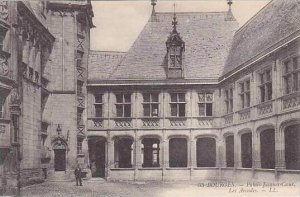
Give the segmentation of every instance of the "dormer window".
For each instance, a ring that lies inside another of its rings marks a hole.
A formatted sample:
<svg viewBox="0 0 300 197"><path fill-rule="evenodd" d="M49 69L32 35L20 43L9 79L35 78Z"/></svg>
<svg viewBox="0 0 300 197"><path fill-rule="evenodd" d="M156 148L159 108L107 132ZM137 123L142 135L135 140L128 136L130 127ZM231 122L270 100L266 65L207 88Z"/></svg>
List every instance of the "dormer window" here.
<svg viewBox="0 0 300 197"><path fill-rule="evenodd" d="M177 23L176 17L175 13L173 19L172 25L173 23L173 29L166 43L167 51L168 71L168 78L182 78L183 76L183 55L185 48L185 44L177 31L176 27Z"/></svg>

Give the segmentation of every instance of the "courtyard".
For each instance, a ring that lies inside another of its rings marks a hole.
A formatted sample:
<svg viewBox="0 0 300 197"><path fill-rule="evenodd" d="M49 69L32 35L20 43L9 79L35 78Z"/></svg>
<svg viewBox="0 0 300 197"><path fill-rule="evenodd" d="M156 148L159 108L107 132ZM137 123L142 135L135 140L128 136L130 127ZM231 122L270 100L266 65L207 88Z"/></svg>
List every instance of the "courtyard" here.
<svg viewBox="0 0 300 197"><path fill-rule="evenodd" d="M292 184L283 183L279 183L275 186L271 186L263 182L247 183L242 184L229 182L222 183L214 182L191 182L187 181L173 182L160 182L162 181L151 182L117 181L119 182L103 181L84 181L82 187L76 186L74 182L47 182L40 184L33 185L22 188L21 192L21 196L35 197L39 196L52 197L81 196L87 196L91 197L95 196L106 197L127 197L131 196L138 197L184 197L223 196L247 196L291 196L299 196L300 194L299 184L291 183ZM270 183L274 185L275 183Z"/></svg>

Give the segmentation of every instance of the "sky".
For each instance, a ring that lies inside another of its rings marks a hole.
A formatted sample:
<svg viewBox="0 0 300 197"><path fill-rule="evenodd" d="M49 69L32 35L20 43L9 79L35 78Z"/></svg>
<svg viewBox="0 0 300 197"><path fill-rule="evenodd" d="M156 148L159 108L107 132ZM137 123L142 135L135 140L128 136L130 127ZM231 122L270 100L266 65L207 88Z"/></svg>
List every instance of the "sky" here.
<svg viewBox="0 0 300 197"><path fill-rule="evenodd" d="M123 1L92 1L92 3L94 14L93 22L96 27L91 30L91 50L108 51L120 51L127 52L141 31L151 15L152 8L150 0ZM158 12L173 12L174 8L174 1L176 6L176 12L209 12L228 11L227 0L192 0L194 1L186 0L177 1L171 0L158 0L155 9ZM271 0L233 0L232 11L240 26L244 24Z"/></svg>

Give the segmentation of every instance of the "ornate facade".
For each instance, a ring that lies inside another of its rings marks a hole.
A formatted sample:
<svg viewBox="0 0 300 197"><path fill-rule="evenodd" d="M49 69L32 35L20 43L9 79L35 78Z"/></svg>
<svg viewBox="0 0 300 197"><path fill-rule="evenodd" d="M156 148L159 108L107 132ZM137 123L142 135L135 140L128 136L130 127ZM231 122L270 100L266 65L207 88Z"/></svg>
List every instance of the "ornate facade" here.
<svg viewBox="0 0 300 197"><path fill-rule="evenodd" d="M63 172L63 177L68 178L70 172L77 163L82 163L82 157L77 156L77 138L83 136L78 132L79 126L77 118L79 112L84 113L85 103L83 94L85 90L87 60L89 49L89 30L93 27L92 20L93 14L90 1L67 2L55 1L38 1L34 2L24 1L1 1L0 5L1 39L1 49L0 53L1 63L0 85L1 105L0 117L1 179L1 194L8 194L19 193L20 186L39 182L47 178L55 178L55 171ZM80 130L84 133L84 128Z"/></svg>
<svg viewBox="0 0 300 197"><path fill-rule="evenodd" d="M199 180L203 179L218 180L263 180L270 181L281 180L298 181L300 176L299 89L299 21L299 1L273 0L240 29L231 11L231 1L229 1L229 10L225 12L201 13L161 13L153 11L152 15L132 47L126 53L108 52L92 52L90 56L88 81L87 136L92 176L110 179L141 180ZM151 4L155 6L155 0Z"/></svg>

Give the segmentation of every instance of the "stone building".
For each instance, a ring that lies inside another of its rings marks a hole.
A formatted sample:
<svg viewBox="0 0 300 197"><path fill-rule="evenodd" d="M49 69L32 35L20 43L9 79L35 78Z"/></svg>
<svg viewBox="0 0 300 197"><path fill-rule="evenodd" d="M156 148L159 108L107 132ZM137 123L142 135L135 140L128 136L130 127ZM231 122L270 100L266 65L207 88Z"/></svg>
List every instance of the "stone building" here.
<svg viewBox="0 0 300 197"><path fill-rule="evenodd" d="M87 136L91 173L93 177L103 177L109 179L140 180L197 180L201 179L244 180L283 180L298 181L300 176L300 156L299 67L300 55L299 44L300 8L299 0L284 1L280 0L273 0L240 28L231 11L231 1L228 2L230 10L223 12L167 13L159 13L154 10L156 2L152 0L153 12L144 28L128 52L124 53L118 52L92 51L89 58L87 90Z"/></svg>
<svg viewBox="0 0 300 197"><path fill-rule="evenodd" d="M84 96L86 81L86 76L89 48L90 30L93 26L92 20L93 14L90 1L1 1L0 20L1 61L0 66L0 129L0 146L1 194L7 194L16 193L20 185L24 185L42 181L46 178L66 178L71 177L72 169L78 164L83 164L85 156L77 152L77 141L83 141L85 130L81 121L85 116L85 101Z"/></svg>

